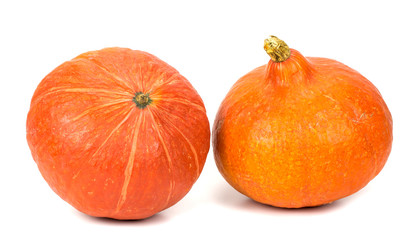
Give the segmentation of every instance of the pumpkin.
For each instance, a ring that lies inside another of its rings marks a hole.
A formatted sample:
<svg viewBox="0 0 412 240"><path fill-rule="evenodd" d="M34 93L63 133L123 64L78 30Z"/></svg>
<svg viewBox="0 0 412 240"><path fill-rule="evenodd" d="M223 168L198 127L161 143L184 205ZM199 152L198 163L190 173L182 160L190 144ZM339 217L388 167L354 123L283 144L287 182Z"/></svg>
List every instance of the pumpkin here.
<svg viewBox="0 0 412 240"><path fill-rule="evenodd" d="M120 219L141 219L146 218L175 204L186 195L200 175L209 149L210 133L208 120L202 100L191 84L172 67L149 53L123 48L108 48L97 51L87 52L59 66L44 78L38 86L33 96L27 118L27 140L34 159L43 177L54 191L63 199L80 211L92 216Z"/></svg>
<svg viewBox="0 0 412 240"><path fill-rule="evenodd" d="M220 172L229 184L241 193L261 203L286 208L298 208L323 205L350 195L361 189L381 171L390 153L392 141L392 120L391 115L380 93L372 83L356 71L341 63L330 59L315 57L303 57L298 51L289 48L285 42L272 36L265 40L264 48L271 58L267 64L253 70L238 80L230 90L219 108L213 127L213 145L216 164Z"/></svg>

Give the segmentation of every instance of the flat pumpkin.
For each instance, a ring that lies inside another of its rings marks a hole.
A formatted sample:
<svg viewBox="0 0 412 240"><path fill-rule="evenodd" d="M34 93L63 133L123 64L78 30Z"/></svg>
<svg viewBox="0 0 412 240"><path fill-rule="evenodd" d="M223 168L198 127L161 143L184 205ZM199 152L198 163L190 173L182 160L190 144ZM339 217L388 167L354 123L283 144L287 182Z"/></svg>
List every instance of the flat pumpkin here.
<svg viewBox="0 0 412 240"><path fill-rule="evenodd" d="M210 132L204 104L196 91L188 81L173 68L153 55L140 51L121 48L107 48L99 51L87 52L59 66L44 78L38 86L33 96L27 119L27 140L34 159L43 177L54 191L63 199L80 211L93 216L121 219L139 219L146 218L173 205L186 195L202 171L209 148Z"/></svg>
<svg viewBox="0 0 412 240"><path fill-rule="evenodd" d="M285 42L271 35L265 42L264 47L271 58L267 64L253 70L238 80L230 90L219 108L213 127L213 142L215 161L220 172L230 185L243 194L261 203L286 208L296 208L322 205L350 195L361 189L381 171L390 153L392 141L392 120L391 115L380 93L372 83L356 71L341 63L330 59L314 57L304 57L297 51L289 48Z"/></svg>

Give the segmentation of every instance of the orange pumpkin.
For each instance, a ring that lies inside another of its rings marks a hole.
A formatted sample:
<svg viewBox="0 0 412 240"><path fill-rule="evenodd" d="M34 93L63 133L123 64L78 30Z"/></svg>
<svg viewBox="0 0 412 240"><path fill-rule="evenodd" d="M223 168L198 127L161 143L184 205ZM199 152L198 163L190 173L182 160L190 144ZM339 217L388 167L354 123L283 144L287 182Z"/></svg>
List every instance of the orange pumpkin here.
<svg viewBox="0 0 412 240"><path fill-rule="evenodd" d="M235 83L220 106L213 127L213 145L216 164L223 177L238 191L259 202L279 207L296 208L326 204L354 193L362 188L381 171L390 153L392 141L392 120L391 115L381 95L371 82L354 70L339 62L329 59L313 57L304 58L298 51L291 49L282 41L273 36L265 41L265 49L271 58L268 64L257 68L245 75Z"/></svg>
<svg viewBox="0 0 412 240"><path fill-rule="evenodd" d="M27 139L34 159L41 173L52 189L62 198L80 211L93 216L121 219L139 219L146 218L173 205L185 196L201 173L209 149L210 131L204 105L200 97L190 83L173 68L154 56L145 52L121 48L107 48L102 50L87 52L59 66L44 78L35 91L27 118Z"/></svg>

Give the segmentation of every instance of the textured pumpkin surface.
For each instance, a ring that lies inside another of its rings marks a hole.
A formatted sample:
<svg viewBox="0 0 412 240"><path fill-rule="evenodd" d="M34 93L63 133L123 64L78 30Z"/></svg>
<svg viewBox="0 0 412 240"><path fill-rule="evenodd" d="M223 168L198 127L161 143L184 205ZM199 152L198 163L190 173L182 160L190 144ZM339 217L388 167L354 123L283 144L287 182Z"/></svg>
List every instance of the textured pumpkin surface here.
<svg viewBox="0 0 412 240"><path fill-rule="evenodd" d="M141 51L119 48L109 48L98 51L87 52L59 66L44 78L35 91L27 119L27 139L34 159L41 173L52 189L63 199L79 210L89 215L122 219L140 219L148 217L175 204L188 192L201 173L209 149L210 131L204 105L200 97L190 83L173 68L153 55Z"/></svg>
<svg viewBox="0 0 412 240"><path fill-rule="evenodd" d="M352 194L361 189L381 171L390 153L392 141L392 120L390 112L377 89L365 78L354 70L334 60L322 58L305 58L298 51L291 49L289 58L281 63L270 60L268 64L257 68L247 74L235 83L220 106L213 126L213 141L215 160L219 170L225 179L240 192L259 202L279 207L294 208L322 205Z"/></svg>

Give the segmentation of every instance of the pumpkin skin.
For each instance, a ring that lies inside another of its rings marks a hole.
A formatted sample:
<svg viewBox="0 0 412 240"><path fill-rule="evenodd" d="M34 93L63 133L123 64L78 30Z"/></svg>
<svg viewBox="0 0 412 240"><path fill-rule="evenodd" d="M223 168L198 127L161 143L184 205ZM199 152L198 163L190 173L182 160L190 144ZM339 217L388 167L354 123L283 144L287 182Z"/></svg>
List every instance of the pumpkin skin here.
<svg viewBox="0 0 412 240"><path fill-rule="evenodd" d="M44 78L38 86L33 96L27 119L27 140L34 159L43 177L54 191L63 199L80 211L92 216L120 219L141 219L149 217L175 204L186 195L200 175L209 149L210 133L206 111L202 100L190 83L173 68L153 55L140 51L121 48L107 48L97 51L87 52L59 66Z"/></svg>
<svg viewBox="0 0 412 240"><path fill-rule="evenodd" d="M220 172L229 184L245 195L261 203L284 208L298 208L323 205L352 194L361 189L381 171L390 153L392 142L392 118L387 106L375 86L359 73L341 63L331 59L312 57L305 58L297 51L290 48L290 58L279 63L271 59L268 64L255 69L238 80L231 89L221 104L213 126L213 144L215 161Z"/></svg>

